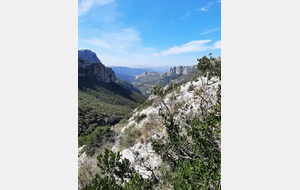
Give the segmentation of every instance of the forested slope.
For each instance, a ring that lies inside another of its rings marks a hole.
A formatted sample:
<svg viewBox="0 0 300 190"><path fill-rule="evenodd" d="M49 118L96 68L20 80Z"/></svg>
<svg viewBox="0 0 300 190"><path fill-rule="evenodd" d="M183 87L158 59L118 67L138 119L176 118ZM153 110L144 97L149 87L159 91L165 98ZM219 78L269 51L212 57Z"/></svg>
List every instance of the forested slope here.
<svg viewBox="0 0 300 190"><path fill-rule="evenodd" d="M78 80L78 131L79 145L83 145L86 139L86 136L90 134L94 131L96 127L102 126L113 125L119 122L128 113L132 112L135 108L147 99L142 95L125 89L115 83L107 83L101 82L94 78L88 77L80 77L79 75Z"/></svg>

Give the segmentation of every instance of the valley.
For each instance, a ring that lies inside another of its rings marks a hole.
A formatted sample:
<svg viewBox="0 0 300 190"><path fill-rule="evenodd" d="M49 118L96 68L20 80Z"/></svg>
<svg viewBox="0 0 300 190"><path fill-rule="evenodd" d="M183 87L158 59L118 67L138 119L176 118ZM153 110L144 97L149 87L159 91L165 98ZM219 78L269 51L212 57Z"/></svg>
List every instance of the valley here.
<svg viewBox="0 0 300 190"><path fill-rule="evenodd" d="M170 67L169 71L161 73L153 71L148 71L123 67L105 67L95 53L89 50L79 50L78 65L78 189L95 189L99 187L117 189L156 189L160 186L164 189L170 189L182 183L185 179L179 171L188 171L193 182L188 184L195 189L220 186L220 179L221 111L221 60L212 56L199 58L197 65L187 66ZM212 183L206 184L200 176L211 175ZM129 77L121 79L117 77L122 75L122 70L124 75L131 76L135 79ZM201 170L205 165L206 171ZM134 183L127 183L128 179ZM119 75L114 72L118 69Z"/></svg>

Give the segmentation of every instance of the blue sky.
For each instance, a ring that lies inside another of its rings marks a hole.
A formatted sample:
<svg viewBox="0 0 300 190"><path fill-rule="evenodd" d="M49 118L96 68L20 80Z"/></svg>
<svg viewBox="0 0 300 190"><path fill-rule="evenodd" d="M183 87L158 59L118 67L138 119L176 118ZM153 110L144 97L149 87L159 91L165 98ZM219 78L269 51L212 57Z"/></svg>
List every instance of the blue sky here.
<svg viewBox="0 0 300 190"><path fill-rule="evenodd" d="M206 0L78 0L78 49L89 49L95 52L104 65L111 66L145 67L146 66L154 67L165 66L193 65L197 64L197 59L211 52L215 56L221 56L221 0L212 1Z"/></svg>

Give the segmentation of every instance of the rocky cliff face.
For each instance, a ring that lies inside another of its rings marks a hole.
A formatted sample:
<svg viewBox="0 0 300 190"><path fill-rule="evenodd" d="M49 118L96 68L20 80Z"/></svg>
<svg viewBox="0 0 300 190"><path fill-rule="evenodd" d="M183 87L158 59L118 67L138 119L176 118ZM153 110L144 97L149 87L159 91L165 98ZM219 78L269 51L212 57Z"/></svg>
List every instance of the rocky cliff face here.
<svg viewBox="0 0 300 190"><path fill-rule="evenodd" d="M178 74L178 75L187 74L192 71L196 69L197 68L196 65L194 66L179 66L175 67L175 66L170 68L170 69L167 73L167 75L171 75Z"/></svg>
<svg viewBox="0 0 300 190"><path fill-rule="evenodd" d="M161 75L157 72L149 71L150 72L145 72L138 76L136 76L136 78L134 79L136 79L148 76L157 75Z"/></svg>
<svg viewBox="0 0 300 190"><path fill-rule="evenodd" d="M78 50L78 56L82 58L84 60L94 63L102 63L98 58L96 54L90 50L82 49L84 50Z"/></svg>
<svg viewBox="0 0 300 190"><path fill-rule="evenodd" d="M78 76L87 76L95 78L100 81L108 83L109 82L116 82L116 77L114 71L110 68L105 67L100 61L99 59L99 62L92 62L82 59L84 58L78 57Z"/></svg>

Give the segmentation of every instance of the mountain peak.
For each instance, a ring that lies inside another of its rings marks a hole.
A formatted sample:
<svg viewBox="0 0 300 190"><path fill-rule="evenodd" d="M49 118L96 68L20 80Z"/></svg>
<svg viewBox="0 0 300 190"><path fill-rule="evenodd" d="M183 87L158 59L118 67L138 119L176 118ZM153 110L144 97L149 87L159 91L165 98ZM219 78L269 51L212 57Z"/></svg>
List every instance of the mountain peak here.
<svg viewBox="0 0 300 190"><path fill-rule="evenodd" d="M78 50L78 56L83 59L90 62L95 63L102 63L98 58L96 54L90 50L86 49L81 49L83 50Z"/></svg>

